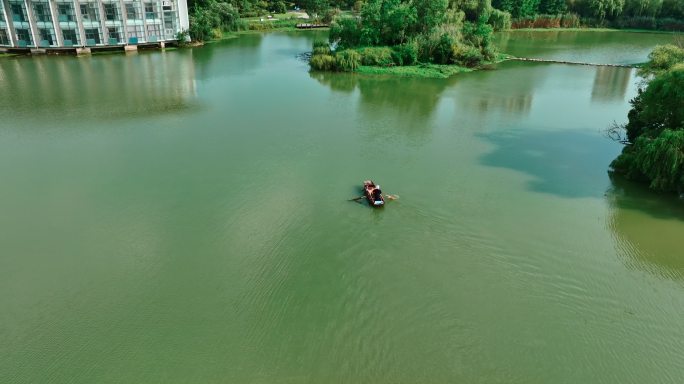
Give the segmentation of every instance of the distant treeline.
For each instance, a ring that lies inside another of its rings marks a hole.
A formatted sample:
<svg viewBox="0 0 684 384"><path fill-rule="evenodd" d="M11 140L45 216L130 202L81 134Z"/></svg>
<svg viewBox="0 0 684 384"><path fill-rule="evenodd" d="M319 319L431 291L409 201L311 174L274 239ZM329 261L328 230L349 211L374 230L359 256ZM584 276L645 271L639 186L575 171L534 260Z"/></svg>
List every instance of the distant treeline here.
<svg viewBox="0 0 684 384"><path fill-rule="evenodd" d="M684 31L684 0L491 0L491 11L487 22L496 30L512 28L543 28L574 27L584 26L668 30ZM384 0L380 1L362 0L298 0L294 2L279 0L189 0L190 26L189 34L195 40L206 40L219 36L222 32L244 30L254 26L242 18L257 17L272 13L282 14L295 7L299 7L313 17L328 23L333 21L339 14L339 9L352 10L363 17L362 9L368 10L367 3L372 2L373 6L394 11L395 5L401 3L400 12L406 11L405 7L413 7L419 9L457 9L481 6L482 2L475 0L420 0L406 1ZM281 20L267 25L290 24L294 25L295 21Z"/></svg>
<svg viewBox="0 0 684 384"><path fill-rule="evenodd" d="M684 0L492 0L492 5L496 8L510 13L512 18L511 28L549 28L589 26L593 27L600 26L620 28L652 29L665 30L684 30Z"/></svg>

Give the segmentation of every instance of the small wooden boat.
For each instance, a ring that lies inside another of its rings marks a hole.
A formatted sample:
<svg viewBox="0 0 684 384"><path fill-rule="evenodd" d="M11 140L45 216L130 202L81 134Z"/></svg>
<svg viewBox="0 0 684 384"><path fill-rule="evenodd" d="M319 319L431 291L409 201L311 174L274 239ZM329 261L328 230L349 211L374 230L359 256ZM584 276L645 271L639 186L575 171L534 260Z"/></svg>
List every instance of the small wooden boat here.
<svg viewBox="0 0 684 384"><path fill-rule="evenodd" d="M372 180L366 180L363 184L364 194L370 205L374 207L381 207L385 205L385 201L382 195L382 191L380 190L380 186L375 184Z"/></svg>

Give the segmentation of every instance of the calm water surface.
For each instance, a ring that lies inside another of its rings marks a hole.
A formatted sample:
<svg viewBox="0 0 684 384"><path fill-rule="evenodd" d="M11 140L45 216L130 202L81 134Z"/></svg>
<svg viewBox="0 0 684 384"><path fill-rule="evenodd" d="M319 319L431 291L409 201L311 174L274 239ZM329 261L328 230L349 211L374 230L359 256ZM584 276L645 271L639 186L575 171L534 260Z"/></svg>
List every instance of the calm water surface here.
<svg viewBox="0 0 684 384"><path fill-rule="evenodd" d="M684 376L684 208L678 199L651 194L640 187L608 178L607 166L622 148L600 133L611 121L624 122L639 80L632 69L513 62L485 71L439 80L310 73L298 56L310 49L314 33L250 35L199 49L109 56L0 59L0 383L681 383ZM499 36L502 50L520 56L622 63L642 62L655 44L672 41L669 35L572 32L522 33ZM372 178L401 198L379 211L351 202L364 178Z"/></svg>

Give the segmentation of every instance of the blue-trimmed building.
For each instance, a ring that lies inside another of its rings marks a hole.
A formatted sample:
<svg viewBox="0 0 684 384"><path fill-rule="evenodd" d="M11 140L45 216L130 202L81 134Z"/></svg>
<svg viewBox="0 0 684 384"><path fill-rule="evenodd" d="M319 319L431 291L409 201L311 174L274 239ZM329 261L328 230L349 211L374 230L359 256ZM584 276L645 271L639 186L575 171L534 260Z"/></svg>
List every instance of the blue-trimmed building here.
<svg viewBox="0 0 684 384"><path fill-rule="evenodd" d="M146 43L154 43L175 40L179 31L188 30L189 24L187 0L0 0L0 47L19 48L49 48L113 46Z"/></svg>

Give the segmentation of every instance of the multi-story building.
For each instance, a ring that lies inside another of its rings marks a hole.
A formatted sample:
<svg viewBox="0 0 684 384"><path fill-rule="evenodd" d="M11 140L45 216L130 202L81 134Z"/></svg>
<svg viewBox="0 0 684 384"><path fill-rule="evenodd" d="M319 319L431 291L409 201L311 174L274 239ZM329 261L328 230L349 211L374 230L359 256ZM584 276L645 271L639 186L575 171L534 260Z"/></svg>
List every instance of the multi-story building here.
<svg viewBox="0 0 684 384"><path fill-rule="evenodd" d="M31 48L82 47L106 46L161 42L175 39L179 31L188 29L189 25L187 0L0 0L0 47Z"/></svg>

